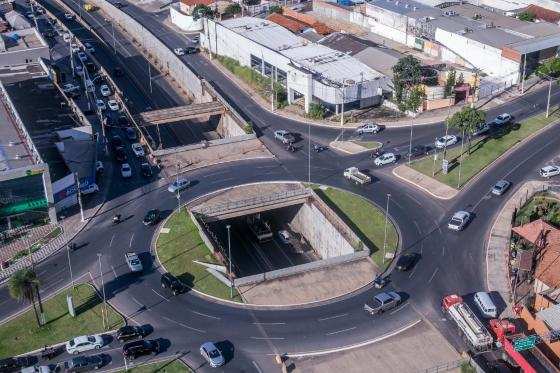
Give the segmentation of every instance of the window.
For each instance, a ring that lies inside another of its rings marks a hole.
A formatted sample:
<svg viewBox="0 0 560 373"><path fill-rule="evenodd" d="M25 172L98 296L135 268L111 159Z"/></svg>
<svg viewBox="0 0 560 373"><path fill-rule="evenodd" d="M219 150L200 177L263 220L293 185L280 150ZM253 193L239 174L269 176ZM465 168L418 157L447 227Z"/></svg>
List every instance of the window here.
<svg viewBox="0 0 560 373"><path fill-rule="evenodd" d="M259 58L253 55L250 55L250 59L251 67L252 68L260 72L261 72L262 63L262 59Z"/></svg>
<svg viewBox="0 0 560 373"><path fill-rule="evenodd" d="M286 85L287 75L288 74L284 71L280 69L277 69L276 74L277 72L277 77L276 77L278 82L282 84L284 86Z"/></svg>
<svg viewBox="0 0 560 373"><path fill-rule="evenodd" d="M265 61L264 66L264 75L268 77L270 77L272 74L273 66L269 63Z"/></svg>

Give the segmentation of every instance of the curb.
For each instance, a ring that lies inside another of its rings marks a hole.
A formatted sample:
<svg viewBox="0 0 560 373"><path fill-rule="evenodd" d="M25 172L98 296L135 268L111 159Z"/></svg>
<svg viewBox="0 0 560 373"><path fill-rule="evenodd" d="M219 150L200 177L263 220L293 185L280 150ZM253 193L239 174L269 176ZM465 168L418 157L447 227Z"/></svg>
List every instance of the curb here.
<svg viewBox="0 0 560 373"><path fill-rule="evenodd" d="M395 172L396 168L399 167L404 166L409 167L405 165L401 165L396 167L392 169L392 174L396 177L419 189L420 189L438 199L445 200L450 200L454 198L458 195L460 191L457 191L457 192L454 196L450 197L443 197L434 193L425 187L418 184L402 176Z"/></svg>

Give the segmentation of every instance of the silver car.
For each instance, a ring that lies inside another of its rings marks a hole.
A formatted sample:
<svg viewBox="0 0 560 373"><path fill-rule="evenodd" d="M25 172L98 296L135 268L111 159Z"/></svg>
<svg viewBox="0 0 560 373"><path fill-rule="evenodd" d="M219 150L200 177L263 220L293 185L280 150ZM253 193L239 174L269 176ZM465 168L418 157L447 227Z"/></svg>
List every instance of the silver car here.
<svg viewBox="0 0 560 373"><path fill-rule="evenodd" d="M213 342L206 342L200 346L200 353L203 358L207 361L210 366L214 368L219 367L225 364L225 360L220 350L216 346Z"/></svg>
<svg viewBox="0 0 560 373"><path fill-rule="evenodd" d="M452 217L448 224L448 228L452 230L459 231L463 230L466 225L468 224L471 218L471 214L469 212L463 211L457 211Z"/></svg>
<svg viewBox="0 0 560 373"><path fill-rule="evenodd" d="M506 180L499 180L493 187L491 191L491 193L495 195L500 196L511 186L511 182L510 182Z"/></svg>

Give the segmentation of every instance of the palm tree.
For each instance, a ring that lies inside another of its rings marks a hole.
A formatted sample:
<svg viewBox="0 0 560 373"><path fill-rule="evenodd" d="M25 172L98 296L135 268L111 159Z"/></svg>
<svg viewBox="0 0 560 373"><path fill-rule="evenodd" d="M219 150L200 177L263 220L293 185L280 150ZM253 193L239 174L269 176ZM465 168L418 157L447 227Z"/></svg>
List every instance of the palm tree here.
<svg viewBox="0 0 560 373"><path fill-rule="evenodd" d="M39 280L34 270L27 268L16 271L11 277L8 284L10 296L15 299L20 300L27 300L33 307L37 323L40 328L41 324L35 301L37 295L38 298L38 292Z"/></svg>

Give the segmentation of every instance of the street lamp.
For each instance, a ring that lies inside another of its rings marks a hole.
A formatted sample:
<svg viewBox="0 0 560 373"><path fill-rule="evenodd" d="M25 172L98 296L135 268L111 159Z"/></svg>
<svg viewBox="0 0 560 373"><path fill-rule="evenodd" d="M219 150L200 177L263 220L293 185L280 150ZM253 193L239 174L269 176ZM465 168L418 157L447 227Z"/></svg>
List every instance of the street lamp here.
<svg viewBox="0 0 560 373"><path fill-rule="evenodd" d="M387 195L385 217L384 233L383 252L383 264L385 261L386 252L387 236L388 214L389 210L389 202L391 195L389 192Z"/></svg>
<svg viewBox="0 0 560 373"><path fill-rule="evenodd" d="M108 329L107 328L106 321L107 314L106 301L106 296L104 282L103 274L101 264L101 260L102 254L97 252L99 269L99 274L101 279L102 287L102 291L104 307L102 310L102 317L104 330Z"/></svg>
<svg viewBox="0 0 560 373"><path fill-rule="evenodd" d="M340 126L341 124L341 140L344 140L344 106L345 96L344 89L350 85L354 84L354 81L350 79L344 79L342 82L340 89L342 98L341 105Z"/></svg>
<svg viewBox="0 0 560 373"><path fill-rule="evenodd" d="M74 289L74 284L72 268L71 264L70 253L70 242L66 245L67 251L67 257L68 261L69 269L71 280L72 289Z"/></svg>
<svg viewBox="0 0 560 373"><path fill-rule="evenodd" d="M232 300L233 296L233 285L232 266L231 246L230 235L230 230L231 226L230 224L226 225L226 226L228 237L228 249L229 265L229 269L230 289L230 297Z"/></svg>

